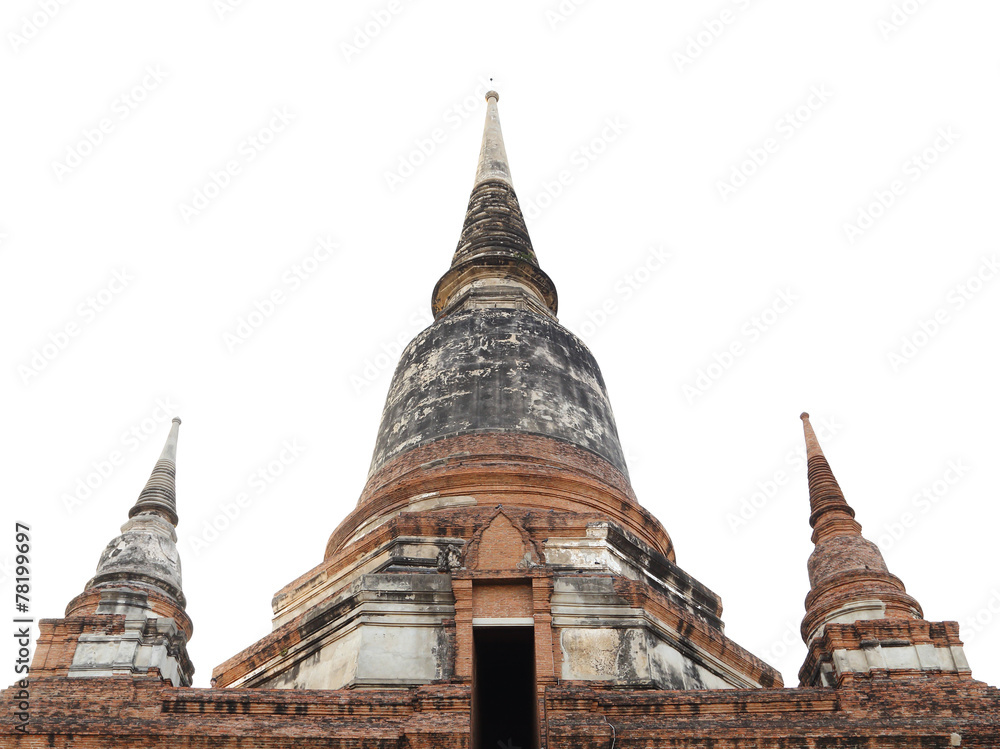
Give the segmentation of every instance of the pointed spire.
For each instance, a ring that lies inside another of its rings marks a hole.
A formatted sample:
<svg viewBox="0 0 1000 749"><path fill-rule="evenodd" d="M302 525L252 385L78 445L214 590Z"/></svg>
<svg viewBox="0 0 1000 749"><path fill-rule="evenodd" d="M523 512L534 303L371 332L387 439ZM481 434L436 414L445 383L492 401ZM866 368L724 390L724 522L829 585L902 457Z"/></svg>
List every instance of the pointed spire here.
<svg viewBox="0 0 1000 749"><path fill-rule="evenodd" d="M432 309L436 318L461 310L488 307L506 307L528 309L554 318L557 311L557 294L553 282L539 267L510 175L510 170L500 124L497 104L499 96L494 90L486 94L487 112L476 176L460 238L451 266L436 285L432 298Z"/></svg>
<svg viewBox="0 0 1000 749"><path fill-rule="evenodd" d="M807 645L820 634L827 623L886 618L914 619L923 616L918 602L906 593L904 584L889 572L878 546L863 537L853 509L849 506L822 450L806 412L800 416L804 427L808 464L808 479L814 548L808 563L811 590L806 600L806 612L802 625L802 634Z"/></svg>
<svg viewBox="0 0 1000 749"><path fill-rule="evenodd" d="M475 184L478 185L489 180L501 180L512 186L510 171L499 119L498 106L499 94L492 90L486 93L487 111L482 143Z"/></svg>
<svg viewBox="0 0 1000 749"><path fill-rule="evenodd" d="M182 421L175 416L172 421L172 425L162 452L144 488L129 513L130 518L142 512L158 512L168 519L172 525L177 526L175 478L178 429Z"/></svg>
<svg viewBox="0 0 1000 749"><path fill-rule="evenodd" d="M813 539L814 543L834 535L855 534L860 536L861 526L854 519L855 513L848 504L824 454L809 419L809 414L804 412L800 417L803 422L807 452L808 478L811 511L810 524L814 529Z"/></svg>

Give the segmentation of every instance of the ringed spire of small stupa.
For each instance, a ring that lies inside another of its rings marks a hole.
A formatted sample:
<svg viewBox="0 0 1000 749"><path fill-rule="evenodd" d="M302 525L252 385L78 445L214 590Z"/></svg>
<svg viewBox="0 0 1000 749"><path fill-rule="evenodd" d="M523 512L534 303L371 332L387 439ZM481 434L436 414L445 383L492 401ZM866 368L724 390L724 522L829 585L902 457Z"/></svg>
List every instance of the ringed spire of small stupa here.
<svg viewBox="0 0 1000 749"><path fill-rule="evenodd" d="M146 484L129 513L130 518L140 513L152 511L162 513L175 527L178 522L176 507L176 491L175 484L178 431L182 419L174 416L167 439L160 456Z"/></svg>
<svg viewBox="0 0 1000 749"><path fill-rule="evenodd" d="M834 535L861 535L861 525L854 520L855 514L853 509L849 506L824 454L810 421L808 413L802 413L800 417L803 422L807 454L808 480L811 513L810 524L814 529L813 538L814 543Z"/></svg>
<svg viewBox="0 0 1000 749"><path fill-rule="evenodd" d="M555 285L538 264L520 205L513 187L508 159L500 125L498 109L499 94L493 90L486 92L487 111L476 175L461 234L450 268L437 283L432 296L432 310L436 318L466 309L506 307L531 310L554 318L558 307Z"/></svg>
<svg viewBox="0 0 1000 749"><path fill-rule="evenodd" d="M805 601L806 611L801 630L804 641L808 644L821 634L826 624L875 619L921 619L922 610L918 602L907 593L901 580L890 573L878 546L863 537L853 509L849 506L822 450L807 413L801 415L806 440L811 525L815 547L808 561L810 591Z"/></svg>

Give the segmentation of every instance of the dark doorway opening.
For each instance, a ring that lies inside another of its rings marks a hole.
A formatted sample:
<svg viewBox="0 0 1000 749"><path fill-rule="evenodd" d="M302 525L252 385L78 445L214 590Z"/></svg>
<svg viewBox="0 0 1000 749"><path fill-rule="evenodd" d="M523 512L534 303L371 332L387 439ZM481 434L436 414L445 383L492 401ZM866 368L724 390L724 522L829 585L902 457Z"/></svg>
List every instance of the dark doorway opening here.
<svg viewBox="0 0 1000 749"><path fill-rule="evenodd" d="M473 749L537 749L537 733L534 644L533 627L513 626L509 627L474 627Z"/></svg>

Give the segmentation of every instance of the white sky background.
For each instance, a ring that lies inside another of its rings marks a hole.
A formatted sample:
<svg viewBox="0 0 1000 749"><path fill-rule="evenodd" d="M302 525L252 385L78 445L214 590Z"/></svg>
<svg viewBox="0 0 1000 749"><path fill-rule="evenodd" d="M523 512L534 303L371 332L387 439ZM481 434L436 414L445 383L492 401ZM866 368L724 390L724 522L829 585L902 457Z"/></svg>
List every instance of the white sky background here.
<svg viewBox="0 0 1000 749"><path fill-rule="evenodd" d="M975 678L1000 685L1000 574L996 562L998 414L1000 278L975 283L969 300L958 289L997 256L998 4L982 0L925 3L889 34L879 28L894 12L889 0L582 3L554 25L556 2L244 3L221 17L211 1L67 3L25 45L11 39L45 3L11 0L1 11L0 308L4 322L2 610L13 616L13 521L33 526L31 614L55 619L85 584L148 477L169 429L156 399L175 404L181 417L178 477L179 535L198 686L207 686L212 668L269 632L273 592L321 562L326 540L361 494L399 340L408 341L429 319L430 292L452 258L472 183L485 110L483 82L494 76L512 173L540 263L558 285L561 322L585 339L602 365L637 496L668 528L681 567L722 596L727 635L777 667L793 687L806 649L798 636L811 549L805 471L791 453L803 444L799 412L811 411L831 464L864 529L932 621L959 620ZM224 337L276 288L287 300L230 353ZM188 223L179 209L231 159L241 171ZM843 228L897 180L900 195L853 244ZM340 247L295 289L283 280L326 235ZM261 493L247 479L278 458L286 439L306 449ZM105 117L111 130L61 181L53 169ZM115 450L123 460L71 513L64 500ZM206 549L192 544L242 491L252 501ZM724 200L718 184L773 138L766 162ZM947 319L903 365L888 358L937 313ZM693 399L683 391L735 342L743 351ZM79 334L29 377L33 354L73 322ZM729 21L689 65L675 58L724 11ZM437 129L439 143L400 183L386 180ZM78 314L124 268L130 280L104 309ZM269 124L277 108L293 120L259 151L245 141ZM392 19L356 55L343 53L375 13ZM783 292L795 298L762 334L746 334ZM741 502L778 477L784 484L740 519ZM121 98L146 79L145 99L125 116ZM797 129L778 122L801 106ZM653 247L670 254L668 263L651 262ZM143 442L122 435L146 425ZM914 166L926 148L935 163ZM927 487L935 502L914 499Z"/></svg>

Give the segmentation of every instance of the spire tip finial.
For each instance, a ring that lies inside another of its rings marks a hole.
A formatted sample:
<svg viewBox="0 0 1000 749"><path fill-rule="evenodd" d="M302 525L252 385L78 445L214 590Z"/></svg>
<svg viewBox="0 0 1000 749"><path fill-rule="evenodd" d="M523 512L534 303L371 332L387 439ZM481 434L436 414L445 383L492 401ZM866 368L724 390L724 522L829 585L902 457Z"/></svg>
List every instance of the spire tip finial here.
<svg viewBox="0 0 1000 749"><path fill-rule="evenodd" d="M180 425L182 422L180 418L175 416L172 420L172 424L173 423Z"/></svg>
<svg viewBox="0 0 1000 749"><path fill-rule="evenodd" d="M495 90L489 90L485 95L487 103L491 98L499 102L499 93Z"/></svg>
<svg viewBox="0 0 1000 749"><path fill-rule="evenodd" d="M803 412L800 414L800 418L804 421L808 420L810 417L808 412Z"/></svg>

